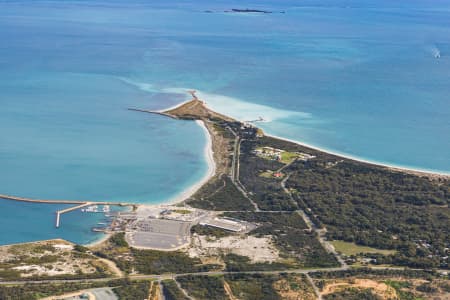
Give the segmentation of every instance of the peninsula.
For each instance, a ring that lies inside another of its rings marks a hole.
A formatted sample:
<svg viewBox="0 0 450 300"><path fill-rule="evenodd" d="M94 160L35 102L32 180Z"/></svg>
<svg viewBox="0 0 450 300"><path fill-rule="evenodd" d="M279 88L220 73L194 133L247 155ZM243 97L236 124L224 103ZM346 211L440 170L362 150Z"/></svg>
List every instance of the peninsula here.
<svg viewBox="0 0 450 300"><path fill-rule="evenodd" d="M211 157L208 175L196 186L173 203L154 206L138 205L131 211L118 213L107 230L109 238L88 248L77 245L69 246L76 265L78 255L92 262L99 258L97 273L88 265L84 274L68 271L57 276L43 264L36 262L41 253L34 251L33 258L22 260L5 260L0 266L0 293L7 294L22 289L23 294L50 286L59 291L51 295L85 291L90 293L97 288L111 288L119 296L125 291L154 299L190 299L333 299L410 299L403 296L428 298L448 295L449 277L450 179L447 175L396 169L347 158L267 135L253 124L239 121L211 110L203 100L197 97L195 91L190 91L192 99L170 109L159 112L130 107L131 111L156 114L186 122L195 121L203 125L210 138L204 153ZM63 242L50 242L44 247L55 264L64 264L54 248ZM6 257L13 257L20 247L32 247L28 245L4 249ZM28 275L32 261L40 268ZM30 281L34 284L24 287L24 283ZM63 285L68 282L72 283L72 288Z"/></svg>

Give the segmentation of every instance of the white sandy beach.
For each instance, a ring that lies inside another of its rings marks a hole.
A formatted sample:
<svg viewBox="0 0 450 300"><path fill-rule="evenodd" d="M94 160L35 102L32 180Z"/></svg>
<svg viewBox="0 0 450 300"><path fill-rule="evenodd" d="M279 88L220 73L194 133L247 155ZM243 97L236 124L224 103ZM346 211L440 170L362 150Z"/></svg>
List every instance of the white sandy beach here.
<svg viewBox="0 0 450 300"><path fill-rule="evenodd" d="M89 247L94 247L104 242L109 239L112 235L112 233L104 233L100 238L87 244L85 244L82 246Z"/></svg>
<svg viewBox="0 0 450 300"><path fill-rule="evenodd" d="M167 108L161 109L159 110L157 110L154 112L163 113L167 111L173 110L180 107L186 103L190 102L193 99L191 98L188 99L182 102Z"/></svg>
<svg viewBox="0 0 450 300"><path fill-rule="evenodd" d="M163 204L176 204L181 202L192 196L195 192L212 178L215 174L216 169L216 165L213 156L212 144L212 140L208 130L202 121L198 120L195 122L203 129L205 136L207 140L206 144L204 148L204 155L208 165L208 169L206 173L200 180L165 203Z"/></svg>
<svg viewBox="0 0 450 300"><path fill-rule="evenodd" d="M308 118L310 117L309 113L288 111L280 109L272 108L268 106L250 103L230 97L203 92L197 90L200 99L204 101L206 106L210 109L219 113L233 118L242 122L247 121L242 119L243 116L248 119L257 119L261 116L266 122L270 122L273 119L281 118L284 114L292 115L296 115L300 118ZM340 157L373 165L389 168L393 170L425 175L443 177L450 177L450 173L404 166L371 160L351 155L328 149L322 148L296 140L290 139L275 135L265 133L265 135L271 137L290 142L319 151ZM226 107L230 107L230 105L235 105L243 108L239 114L232 113L231 111L227 111ZM244 114L248 111L253 111L249 116ZM216 100L208 101L208 97L212 97ZM271 116L267 118L266 113ZM208 105L208 103L212 103L214 105Z"/></svg>
<svg viewBox="0 0 450 300"><path fill-rule="evenodd" d="M388 168L393 170L411 173L427 175L433 176L444 177L450 177L450 173L446 173L429 170L425 170L416 168L412 168L390 164L383 163L369 160L353 156L322 148L295 140L285 138L278 136L265 133L265 137L266 136L274 138L281 140L290 142L309 148L336 156L342 158L356 161L373 165Z"/></svg>

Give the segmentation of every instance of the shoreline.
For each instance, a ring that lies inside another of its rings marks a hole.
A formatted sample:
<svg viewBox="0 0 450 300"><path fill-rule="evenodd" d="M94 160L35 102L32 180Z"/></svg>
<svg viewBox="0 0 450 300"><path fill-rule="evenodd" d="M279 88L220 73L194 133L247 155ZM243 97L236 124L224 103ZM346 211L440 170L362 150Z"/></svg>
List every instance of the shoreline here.
<svg viewBox="0 0 450 300"><path fill-rule="evenodd" d="M270 137L289 142L318 151L346 159L381 167L389 168L389 169L423 176L425 175L430 176L450 178L450 171L436 170L404 165L396 165L398 164L369 159L359 156L340 152L337 150L329 149L311 144L306 143L298 140L286 138L275 134L266 133L266 130L260 127L253 122L249 122L254 126L259 128L264 131L264 135ZM208 96L213 97L217 96L225 98L221 101L230 101L234 104L239 105L241 101L244 105L247 104L247 106L254 105L268 109L272 109L286 114L305 113L303 112L289 111L260 104L247 102L243 100L223 95L218 95L197 90L199 97L204 101L204 105L207 109L234 119L243 123L248 122L239 117L232 111L228 111L228 113L223 113L220 109L221 105L208 105ZM261 113L264 118L264 110Z"/></svg>
<svg viewBox="0 0 450 300"><path fill-rule="evenodd" d="M186 100L172 106L165 108L157 110L155 110L155 112L162 113L167 113L165 112L170 111L176 109L189 102L192 100L191 98L187 97Z"/></svg>
<svg viewBox="0 0 450 300"><path fill-rule="evenodd" d="M208 168L206 174L199 180L195 183L191 185L177 195L166 201L156 205L173 205L178 204L186 200L196 192L204 185L215 175L216 169L216 164L213 156L212 143L212 139L211 135L205 125L203 121L199 120L194 121L201 127L207 140L204 149L204 157L206 160ZM183 105L185 102L177 106ZM145 203L141 205L146 205Z"/></svg>
<svg viewBox="0 0 450 300"><path fill-rule="evenodd" d="M295 140L278 136L277 135L269 134L264 133L265 136L289 142L305 147L328 154L336 156L342 158L359 162L375 166L387 168L392 170L397 171L413 174L420 176L432 176L450 178L450 172L448 173L443 172L410 167L396 165L394 164L384 163L370 160L347 154L344 154L337 151L322 148L309 144Z"/></svg>
<svg viewBox="0 0 450 300"><path fill-rule="evenodd" d="M104 231L103 236L96 240L82 245L86 247L95 247L101 244L109 239L112 235L113 234L109 232L105 232Z"/></svg>
<svg viewBox="0 0 450 300"><path fill-rule="evenodd" d="M252 123L255 127L259 128L264 131L265 136L289 142L318 151L346 159L368 164L375 166L384 167L392 170L397 171L413 174L420 176L428 176L450 178L450 170L449 172L434 170L398 165L367 159L360 157L344 153L334 150L323 148L303 142L296 140L283 137L273 134L267 133L261 128L257 126ZM208 106L208 103L205 99L204 106L210 110L218 113L223 114L222 112L214 110L212 107ZM231 118L233 118L240 122L247 122L241 119L224 114L225 115ZM184 101L180 106L185 103Z"/></svg>

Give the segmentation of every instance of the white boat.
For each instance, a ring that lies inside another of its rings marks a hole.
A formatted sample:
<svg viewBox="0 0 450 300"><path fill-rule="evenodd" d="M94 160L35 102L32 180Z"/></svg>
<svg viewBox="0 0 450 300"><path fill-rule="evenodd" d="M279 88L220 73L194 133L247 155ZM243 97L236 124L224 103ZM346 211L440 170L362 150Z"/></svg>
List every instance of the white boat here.
<svg viewBox="0 0 450 300"><path fill-rule="evenodd" d="M98 206L96 205L91 205L93 206L89 206L85 209L82 209L83 212L98 212Z"/></svg>

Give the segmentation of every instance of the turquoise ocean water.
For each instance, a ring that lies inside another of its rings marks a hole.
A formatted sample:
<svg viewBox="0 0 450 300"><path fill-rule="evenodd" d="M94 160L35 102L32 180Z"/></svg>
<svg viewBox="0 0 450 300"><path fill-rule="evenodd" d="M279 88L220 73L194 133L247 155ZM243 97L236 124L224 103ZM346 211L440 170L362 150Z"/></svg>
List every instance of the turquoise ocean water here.
<svg viewBox="0 0 450 300"><path fill-rule="evenodd" d="M159 203L171 199L204 176L207 168L203 155L205 139L202 129L192 122L179 122L155 116L128 111L127 107L158 109L186 100L185 89L197 89L204 100L213 108L244 120L262 117L268 122L258 123L266 132L345 154L378 162L450 173L450 1L172 1L79 1L0 1L0 193L47 199L83 199ZM1 234L0 244L59 236L83 243L94 239L89 229L98 219L75 212L59 230L52 228L55 206L38 206L5 201L0 203ZM271 14L232 14L222 12L231 8L255 8L275 11Z"/></svg>

